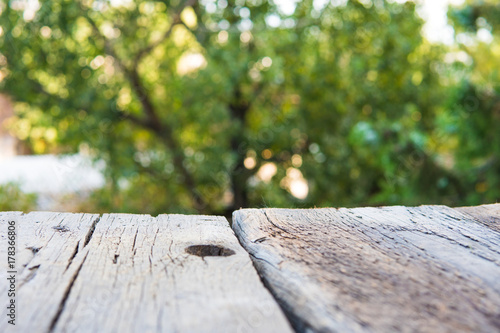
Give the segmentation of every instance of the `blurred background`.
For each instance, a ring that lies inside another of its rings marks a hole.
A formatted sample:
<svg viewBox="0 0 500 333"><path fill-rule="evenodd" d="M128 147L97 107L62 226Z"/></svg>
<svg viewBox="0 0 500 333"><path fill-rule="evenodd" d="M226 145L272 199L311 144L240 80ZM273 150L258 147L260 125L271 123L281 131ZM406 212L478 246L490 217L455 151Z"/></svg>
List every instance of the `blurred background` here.
<svg viewBox="0 0 500 333"><path fill-rule="evenodd" d="M0 210L30 210L37 209L94 212L229 214L240 207L302 207L442 204L454 206L499 202L500 189L500 4L494 0L391 0L182 0L160 1L122 0L1 0L0 11Z"/></svg>

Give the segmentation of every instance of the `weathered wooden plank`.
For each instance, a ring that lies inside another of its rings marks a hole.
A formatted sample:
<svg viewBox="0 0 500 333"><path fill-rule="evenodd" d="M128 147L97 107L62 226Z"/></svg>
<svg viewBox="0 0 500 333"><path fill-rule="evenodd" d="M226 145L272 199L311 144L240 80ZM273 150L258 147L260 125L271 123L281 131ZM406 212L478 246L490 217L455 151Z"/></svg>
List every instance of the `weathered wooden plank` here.
<svg viewBox="0 0 500 333"><path fill-rule="evenodd" d="M344 209L252 209L236 211L233 215L233 227L241 243L250 254L259 272L292 321L297 330L324 332L383 332L392 331L415 332L500 332L500 233L494 228L486 226L471 216L445 206L423 206L414 208L396 207Z"/></svg>
<svg viewBox="0 0 500 333"><path fill-rule="evenodd" d="M263 287L248 255L238 242L227 221L223 217L203 216L161 215L157 218L146 215L105 214L97 225L88 247L88 254L74 282L54 327L55 332L286 332L291 330L289 323L270 293Z"/></svg>
<svg viewBox="0 0 500 333"><path fill-rule="evenodd" d="M485 205L469 207L463 207L455 208L459 211L467 215L471 216L477 221L496 231L500 232L500 204L492 204L488 205Z"/></svg>
<svg viewBox="0 0 500 333"><path fill-rule="evenodd" d="M17 272L16 291L16 308L17 312L15 326L9 325L4 314L0 323L0 331L30 332L35 331L45 332L49 331L59 314L60 308L84 258L86 241L91 237L93 227L98 220L98 215L40 212L24 215L6 212L0 214L0 224L2 239L2 245L0 249L0 256L2 263L0 293L3 300L7 300L6 272L7 248L6 234L8 221L15 221L17 234L17 251L15 268Z"/></svg>

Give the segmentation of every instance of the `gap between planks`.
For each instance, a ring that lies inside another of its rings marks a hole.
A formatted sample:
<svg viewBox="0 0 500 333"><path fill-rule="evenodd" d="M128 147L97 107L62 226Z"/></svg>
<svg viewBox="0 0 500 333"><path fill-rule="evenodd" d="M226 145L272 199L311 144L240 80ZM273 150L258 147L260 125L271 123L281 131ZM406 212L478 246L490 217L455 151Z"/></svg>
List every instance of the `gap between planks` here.
<svg viewBox="0 0 500 333"><path fill-rule="evenodd" d="M299 210L244 210L235 212L233 228L275 299L262 287L250 260L229 229L226 219L210 216L163 215L156 218L146 215L108 214L101 217L93 214L33 213L26 215L11 213L12 218L34 218L24 231L32 235L29 242L18 247L18 262L26 264L18 276L19 299L30 299L21 314L30 321L19 321L21 331L37 330L46 332L110 330L131 331L259 331L285 332L291 329L276 302L276 298L298 331L443 331L455 330L487 332L500 331L498 272L499 235L500 205L454 208L440 206ZM167 227L170 217L183 219L172 231ZM240 287L247 276L252 276L245 290ZM325 236L316 244L312 238L320 234ZM198 247L201 243L222 245L211 247ZM401 266L410 267L411 274L397 268ZM225 235L220 238L204 238L206 235ZM314 211L313 217L304 215L304 211ZM210 226L208 234L200 225ZM0 217L5 220L8 213L0 213ZM398 278L408 283L398 285ZM209 270L217 274L207 277ZM143 244L154 244L146 249ZM211 300L200 300L200 295ZM0 331L5 331L2 320ZM20 235L18 242L26 240Z"/></svg>

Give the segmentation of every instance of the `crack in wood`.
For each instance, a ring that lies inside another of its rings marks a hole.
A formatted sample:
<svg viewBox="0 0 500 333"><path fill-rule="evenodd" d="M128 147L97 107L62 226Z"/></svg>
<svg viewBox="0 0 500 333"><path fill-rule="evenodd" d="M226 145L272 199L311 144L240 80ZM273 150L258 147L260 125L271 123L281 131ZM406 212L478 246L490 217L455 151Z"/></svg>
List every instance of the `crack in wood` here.
<svg viewBox="0 0 500 333"><path fill-rule="evenodd" d="M493 276L498 273L499 234L494 232L489 233L481 226L445 206L424 206L411 208L402 207L298 210L276 209L256 210L252 209L236 211L233 217L233 228L240 242L249 254L264 284L272 293L297 331L401 331L405 326L408 330L437 331L459 330L468 331L495 331L500 328L499 285ZM286 265L279 267L275 262L284 258ZM266 243L259 244L267 236ZM487 225L492 231L497 228ZM296 239L289 239L291 233ZM495 217L487 217L490 222Z"/></svg>
<svg viewBox="0 0 500 333"><path fill-rule="evenodd" d="M275 265L271 262L261 257L256 256L255 254L249 253L250 257L253 259L261 261L266 263L271 267L275 267ZM280 265L282 261L279 263L278 264L278 268L279 266Z"/></svg>
<svg viewBox="0 0 500 333"><path fill-rule="evenodd" d="M18 287L19 289L24 285L30 281L35 277L37 272L41 265L36 265L28 268L29 272L27 276L19 283Z"/></svg>
<svg viewBox="0 0 500 333"><path fill-rule="evenodd" d="M70 294L72 288L85 262L88 255L88 251L87 253L76 271L72 277L66 289L63 297L59 305L58 311L51 322L49 329L49 332L53 332L62 313L64 309L67 300Z"/></svg>
<svg viewBox="0 0 500 333"><path fill-rule="evenodd" d="M31 262L35 257L37 254L42 248L43 247L37 247L31 246L33 247L26 247L26 249L31 250L32 254L31 258L24 264L23 263L23 267L25 267L29 266Z"/></svg>
<svg viewBox="0 0 500 333"><path fill-rule="evenodd" d="M256 243L260 243L266 240L268 238L265 236L260 238L259 238L251 242Z"/></svg>
<svg viewBox="0 0 500 333"><path fill-rule="evenodd" d="M282 227L281 227L274 223L270 217L268 215L265 209L262 210L262 211L265 216L266 217L268 222L276 228L283 231L284 232L292 236L293 237L286 237L292 239L296 239L296 236L291 233L291 232L287 230ZM284 237L283 235L282 237Z"/></svg>
<svg viewBox="0 0 500 333"><path fill-rule="evenodd" d="M85 238L85 241L83 247L86 247L90 241L93 235L96 228L97 223L100 221L101 217L99 215L93 222Z"/></svg>
<svg viewBox="0 0 500 333"><path fill-rule="evenodd" d="M133 241L132 248L133 252L134 251L137 237L139 230L139 226L137 226L137 227Z"/></svg>
<svg viewBox="0 0 500 333"><path fill-rule="evenodd" d="M80 241L78 241L77 245L76 245L73 253L71 257L68 262L68 263L64 272L66 272L70 266L74 259L78 253L79 251L79 247Z"/></svg>
<svg viewBox="0 0 500 333"><path fill-rule="evenodd" d="M36 255L42 247L29 247L25 248L28 249L32 251L33 255Z"/></svg>

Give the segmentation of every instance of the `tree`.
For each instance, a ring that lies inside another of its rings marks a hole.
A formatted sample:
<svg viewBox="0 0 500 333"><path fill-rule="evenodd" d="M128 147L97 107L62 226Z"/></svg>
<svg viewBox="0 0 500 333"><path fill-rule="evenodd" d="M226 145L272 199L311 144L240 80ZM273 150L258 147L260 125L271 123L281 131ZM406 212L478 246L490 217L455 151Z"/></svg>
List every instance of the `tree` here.
<svg viewBox="0 0 500 333"><path fill-rule="evenodd" d="M444 47L429 44L419 33L423 22L415 13L415 6L412 2L402 4L383 1L334 1L321 5L312 1L297 2L295 8L287 8L265 0L207 1L72 1L54 0L43 2L37 11L25 10L17 0L3 6L0 21L4 31L0 40L4 78L0 85L17 101L17 128L38 153L56 149L61 152L85 151L106 162L109 186L97 195L104 209L158 213L167 211L230 212L241 207L264 205L283 206L325 206L438 202L447 203L460 202L463 190L457 177L439 163L439 149L434 144L436 118L448 93L440 82L440 66Z"/></svg>
<svg viewBox="0 0 500 333"><path fill-rule="evenodd" d="M36 208L36 204L37 198L36 194L30 193L23 193L19 185L15 183L8 183L0 185L0 211L27 211L32 210Z"/></svg>
<svg viewBox="0 0 500 333"><path fill-rule="evenodd" d="M499 33L500 29L500 5L495 1L466 1L463 5L456 7L451 7L448 15L455 29L456 49L449 54L454 66L454 76L457 82L456 90L449 104L446 119L442 119L446 126L446 133L455 138L456 146L454 150L455 169L461 176L464 187L469 189L466 197L465 202L472 205L488 202L498 202L500 195L500 74L498 68L498 51L500 47Z"/></svg>

